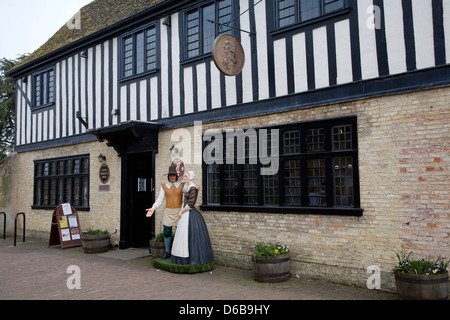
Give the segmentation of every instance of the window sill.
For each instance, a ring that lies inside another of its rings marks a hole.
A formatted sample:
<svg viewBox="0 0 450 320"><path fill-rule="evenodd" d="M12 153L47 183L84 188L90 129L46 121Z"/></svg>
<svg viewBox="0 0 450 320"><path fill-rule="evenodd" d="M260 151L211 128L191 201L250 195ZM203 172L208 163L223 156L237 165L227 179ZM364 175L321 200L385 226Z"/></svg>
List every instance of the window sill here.
<svg viewBox="0 0 450 320"><path fill-rule="evenodd" d="M200 207L201 210L208 211L228 211L243 212L266 213L293 214L317 214L322 215L345 216L352 216L359 217L363 215L363 210L365 210L361 208L341 207L281 207L259 206L226 205L210 205L202 204Z"/></svg>
<svg viewBox="0 0 450 320"><path fill-rule="evenodd" d="M142 78L149 75L158 73L159 71L159 69L154 69L143 73L141 73L134 75L126 77L119 78L118 82L120 83L129 81L137 79Z"/></svg>
<svg viewBox="0 0 450 320"><path fill-rule="evenodd" d="M188 65L192 63L196 63L206 61L210 61L212 58L212 52L200 55L194 57L188 58L183 59L180 63L182 65Z"/></svg>
<svg viewBox="0 0 450 320"><path fill-rule="evenodd" d="M55 104L55 102L50 102L52 103L43 104L45 105L34 106L30 108L32 112L33 111L37 111L43 109L50 108L48 107L53 107Z"/></svg>

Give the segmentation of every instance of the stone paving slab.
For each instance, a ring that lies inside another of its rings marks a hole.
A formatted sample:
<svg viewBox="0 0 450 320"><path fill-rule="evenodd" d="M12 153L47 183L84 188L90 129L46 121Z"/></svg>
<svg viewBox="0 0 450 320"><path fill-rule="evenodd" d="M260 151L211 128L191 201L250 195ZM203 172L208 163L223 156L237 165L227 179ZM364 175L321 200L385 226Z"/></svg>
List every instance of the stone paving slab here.
<svg viewBox="0 0 450 320"><path fill-rule="evenodd" d="M174 274L152 267L153 260L145 249L114 250L101 254L84 254L81 247L66 248L62 249L58 246L48 247L48 242L40 239L27 239L25 243L19 243L14 248L12 237L5 240L0 239L0 300L174 300L181 301L185 300L254 301L295 300L398 300L398 295L389 292L352 287L304 278L293 278L282 284L267 284L254 282L252 271L219 266L209 272L194 274ZM68 289L68 278L76 274L67 270L71 266L78 266L80 273L80 289Z"/></svg>

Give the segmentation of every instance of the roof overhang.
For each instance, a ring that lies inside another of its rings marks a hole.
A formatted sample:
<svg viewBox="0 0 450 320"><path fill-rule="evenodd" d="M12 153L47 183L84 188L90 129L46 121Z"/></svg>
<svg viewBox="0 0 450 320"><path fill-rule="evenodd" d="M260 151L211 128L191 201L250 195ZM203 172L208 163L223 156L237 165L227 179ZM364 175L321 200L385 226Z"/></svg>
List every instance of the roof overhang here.
<svg viewBox="0 0 450 320"><path fill-rule="evenodd" d="M125 152L133 152L158 151L158 135L161 125L161 123L141 121L127 121L118 124L102 128L88 130L89 134L95 135L100 142L107 140L107 146L113 147L117 152L120 158Z"/></svg>

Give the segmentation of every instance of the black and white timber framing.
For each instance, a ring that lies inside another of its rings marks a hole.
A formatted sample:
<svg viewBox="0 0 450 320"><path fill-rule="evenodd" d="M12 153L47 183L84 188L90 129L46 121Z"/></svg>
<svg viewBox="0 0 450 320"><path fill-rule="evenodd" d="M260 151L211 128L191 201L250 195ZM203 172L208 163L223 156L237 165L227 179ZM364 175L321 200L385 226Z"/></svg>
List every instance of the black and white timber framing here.
<svg viewBox="0 0 450 320"><path fill-rule="evenodd" d="M450 83L450 0L348 0L346 8L329 15L290 27L275 29L273 0L235 0L237 29L245 30L237 33L246 54L246 63L242 73L234 77L225 76L218 71L210 55L204 55L197 59L184 59L183 48L184 27L182 18L185 12L199 1L177 1L167 0L111 28L107 28L16 69L12 74L16 80L17 95L16 108L16 151L24 151L96 139L86 131L111 126L131 120L159 122L164 128L193 124L196 120L218 120L283 111L331 102L335 102L443 85ZM159 58L158 69L141 77L122 78L120 73L121 41L123 35L147 24L156 24ZM54 69L54 103L37 109L33 105L33 75L49 68ZM376 28L370 27L370 22L379 12L373 8L380 8ZM76 116L86 120L87 128ZM253 36L243 31L255 32Z"/></svg>

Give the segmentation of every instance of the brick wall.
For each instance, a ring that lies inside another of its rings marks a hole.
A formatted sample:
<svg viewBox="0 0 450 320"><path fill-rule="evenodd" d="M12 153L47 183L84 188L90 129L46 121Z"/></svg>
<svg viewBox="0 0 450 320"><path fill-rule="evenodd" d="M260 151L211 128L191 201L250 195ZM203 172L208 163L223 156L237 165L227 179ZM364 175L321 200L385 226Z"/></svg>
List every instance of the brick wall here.
<svg viewBox="0 0 450 320"><path fill-rule="evenodd" d="M52 148L29 152L24 152L19 154L19 165L18 180L20 183L17 196L18 200L17 205L17 210L22 211L26 213L26 235L48 238L51 227L51 223L53 210L30 209L33 203L34 169L34 160L47 159L85 154L90 154L90 211L78 211L81 228L85 230L90 227L103 229L107 229L112 233L116 229L120 230L120 194L121 172L121 161L117 154L113 148L107 147L105 143L93 142L87 142L64 147ZM99 171L101 164L97 158L100 153L106 156L106 163L109 166L111 175L107 183L110 187L110 191L99 191L99 185L102 185L99 179ZM120 236L114 235L111 240L114 243L118 242Z"/></svg>
<svg viewBox="0 0 450 320"><path fill-rule="evenodd" d="M366 268L375 264L382 269L382 289L393 289L391 269L396 264L395 251L403 247L416 251L418 257L430 255L435 257L439 254L450 258L449 164L450 138L450 86L434 89L314 107L282 113L222 122L203 123L203 129L248 128L353 115L358 117L359 164L361 205L364 210L363 217L341 217L321 215L270 214L202 211L208 226L217 263L243 268L251 268L251 249L256 241L278 241L288 244L292 248L291 273L305 275L365 286L367 278ZM19 185L17 195L16 212L23 211L27 213L27 232L49 236L52 210L31 210L33 198L33 160L90 153L90 212L79 212L81 228L94 227L120 230L120 172L121 162L113 148L107 147L105 143L91 142L37 151L20 153L17 161ZM156 193L167 178L165 174L172 158L169 148L178 141L172 138L176 130L166 130L159 133L159 153L156 157ZM99 192L98 187L101 183L98 178L99 163L96 156L101 153L106 156L111 173L109 192ZM183 154L186 169L196 171L195 182L201 186L202 178L201 166L198 160L198 147L192 139L190 162ZM162 209L156 212L156 232L162 231ZM178 130L187 130L194 138L193 125ZM197 203L201 204L201 193Z"/></svg>
<svg viewBox="0 0 450 320"><path fill-rule="evenodd" d="M391 270L396 263L395 252L403 247L414 250L419 257L444 255L450 257L449 165L450 137L450 86L435 89L320 106L277 114L223 122L203 123L203 129L248 128L353 115L358 116L359 161L361 206L364 210L363 217L341 217L322 215L271 214L204 211L203 214L208 225L216 260L220 264L251 268L251 248L256 241L278 241L290 245L292 250L291 273L319 277L365 286L368 276L365 272L369 266L378 265L382 272L382 289L393 289ZM166 181L161 176L172 159L169 152L160 152L157 159L157 184ZM167 150L173 143L171 136L173 131L162 131L160 135L160 150ZM197 173L196 183L201 183L201 166L194 164L185 166ZM157 229L162 223L161 217L157 217ZM193 127L185 127L190 132L193 137Z"/></svg>

